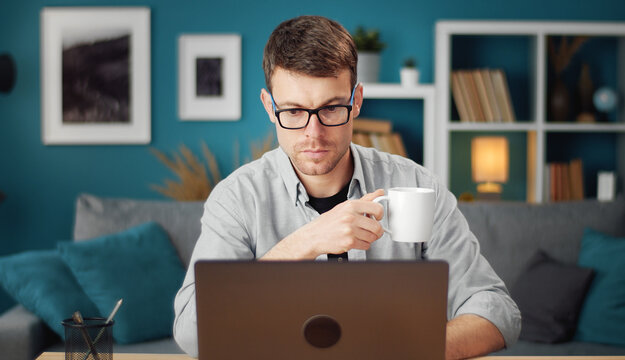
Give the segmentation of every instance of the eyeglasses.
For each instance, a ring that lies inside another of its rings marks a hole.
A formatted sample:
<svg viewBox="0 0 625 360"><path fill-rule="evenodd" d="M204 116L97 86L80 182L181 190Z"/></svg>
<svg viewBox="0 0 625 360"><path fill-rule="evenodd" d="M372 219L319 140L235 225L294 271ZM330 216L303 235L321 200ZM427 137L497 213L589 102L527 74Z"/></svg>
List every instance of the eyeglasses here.
<svg viewBox="0 0 625 360"><path fill-rule="evenodd" d="M330 127L340 126L348 123L352 107L356 87L353 88L351 95L349 105L329 105L314 109L292 108L277 110L276 104L272 94L270 94L275 115L279 123L282 128L295 130L305 128L308 124L312 115L316 115L322 125Z"/></svg>

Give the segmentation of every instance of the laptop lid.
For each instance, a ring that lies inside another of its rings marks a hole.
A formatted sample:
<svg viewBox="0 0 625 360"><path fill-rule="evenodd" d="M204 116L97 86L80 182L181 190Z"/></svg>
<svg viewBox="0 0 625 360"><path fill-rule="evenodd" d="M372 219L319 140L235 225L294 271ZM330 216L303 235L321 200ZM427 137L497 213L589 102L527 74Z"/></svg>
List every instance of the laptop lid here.
<svg viewBox="0 0 625 360"><path fill-rule="evenodd" d="M444 359L446 322L448 264L441 261L405 262L248 262L198 261L195 266L199 359L397 359Z"/></svg>

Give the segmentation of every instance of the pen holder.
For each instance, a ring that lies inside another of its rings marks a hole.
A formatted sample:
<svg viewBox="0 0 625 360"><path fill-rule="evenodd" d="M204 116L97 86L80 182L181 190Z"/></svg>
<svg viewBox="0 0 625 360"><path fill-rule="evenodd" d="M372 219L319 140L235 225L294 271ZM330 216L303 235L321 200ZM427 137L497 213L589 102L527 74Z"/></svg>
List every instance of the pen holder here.
<svg viewBox="0 0 625 360"><path fill-rule="evenodd" d="M65 360L113 360L113 339L112 332L114 321L107 323L105 318L92 317L94 318L85 318L83 324L78 324L71 319L65 319L62 323L65 330Z"/></svg>

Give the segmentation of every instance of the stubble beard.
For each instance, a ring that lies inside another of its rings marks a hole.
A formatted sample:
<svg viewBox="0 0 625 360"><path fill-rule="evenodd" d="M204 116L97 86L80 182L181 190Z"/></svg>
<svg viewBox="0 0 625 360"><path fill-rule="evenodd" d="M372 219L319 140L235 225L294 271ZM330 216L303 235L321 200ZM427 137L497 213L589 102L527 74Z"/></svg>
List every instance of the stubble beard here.
<svg viewBox="0 0 625 360"><path fill-rule="evenodd" d="M314 141L316 142L299 144L294 147L293 155L290 157L293 165L300 173L310 176L327 174L334 170L338 164L345 155L349 148L349 144L342 149L338 149L335 144L322 141ZM308 158L306 154L302 151L309 149L319 149L319 148L329 151L322 159L314 159Z"/></svg>

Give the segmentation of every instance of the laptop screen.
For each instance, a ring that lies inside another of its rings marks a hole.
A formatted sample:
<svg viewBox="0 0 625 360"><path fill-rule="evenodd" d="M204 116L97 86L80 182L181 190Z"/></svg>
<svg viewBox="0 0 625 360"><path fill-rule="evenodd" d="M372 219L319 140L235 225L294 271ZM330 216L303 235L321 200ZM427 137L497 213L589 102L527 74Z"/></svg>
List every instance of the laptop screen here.
<svg viewBox="0 0 625 360"><path fill-rule="evenodd" d="M247 261L241 262L199 261L195 265L199 360L216 359L398 359L411 358L444 359L447 297L448 265L441 261L407 262L277 262Z"/></svg>

